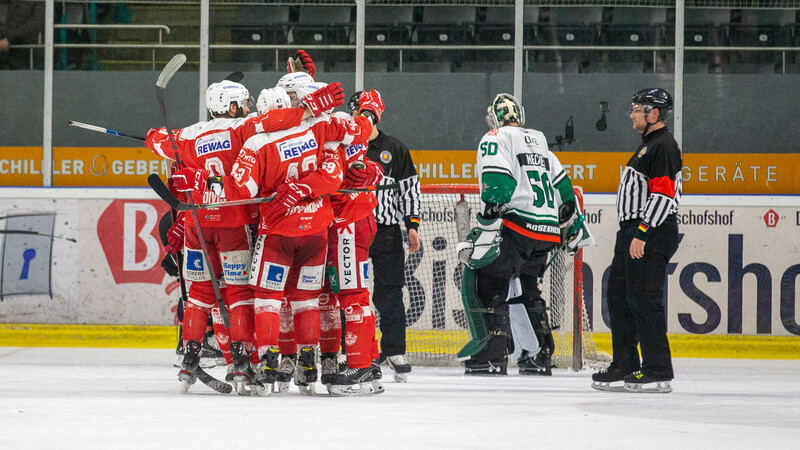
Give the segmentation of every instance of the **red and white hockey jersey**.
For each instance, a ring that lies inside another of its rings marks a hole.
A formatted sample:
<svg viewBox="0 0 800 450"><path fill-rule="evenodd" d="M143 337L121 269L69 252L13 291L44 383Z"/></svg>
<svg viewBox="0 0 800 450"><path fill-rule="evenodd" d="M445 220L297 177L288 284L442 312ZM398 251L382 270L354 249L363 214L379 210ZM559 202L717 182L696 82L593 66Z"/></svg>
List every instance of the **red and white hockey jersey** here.
<svg viewBox="0 0 800 450"><path fill-rule="evenodd" d="M246 118L219 118L206 122L201 122L183 129L173 131L181 160L186 167L206 169L213 175L223 176L229 174L243 144L253 135L281 130L300 125L305 112L305 108L290 108L271 111L263 115ZM255 205L247 205L203 210L197 213L202 226L217 227L234 227L256 222L258 215L258 211ZM155 153L171 160L176 159L169 136L165 128L149 130L145 145ZM225 201L207 189L204 193L192 192L192 198L195 203L204 203ZM186 227L194 226L193 215L186 215Z"/></svg>
<svg viewBox="0 0 800 450"><path fill-rule="evenodd" d="M336 150L325 149L325 142L340 141L345 144L364 143L372 132L372 123L362 116L351 122L323 116L307 120L297 127L279 132L254 135L244 144L229 176L222 177L227 200L234 200L270 196L286 179L293 178L311 188L311 197L303 200L287 212L281 207L270 202L260 204L260 217L259 234L276 234L293 237L310 235L325 230L333 220L333 213L328 195L334 193L341 185L343 179L341 154Z"/></svg>

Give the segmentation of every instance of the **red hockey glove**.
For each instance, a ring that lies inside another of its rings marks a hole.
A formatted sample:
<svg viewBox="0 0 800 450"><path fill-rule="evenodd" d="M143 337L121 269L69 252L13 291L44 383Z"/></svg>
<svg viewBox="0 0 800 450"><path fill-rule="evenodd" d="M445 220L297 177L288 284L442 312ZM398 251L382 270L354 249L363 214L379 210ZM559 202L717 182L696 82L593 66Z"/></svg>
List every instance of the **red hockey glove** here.
<svg viewBox="0 0 800 450"><path fill-rule="evenodd" d="M357 161L351 164L346 176L343 186L345 188L363 188L377 185L383 177L383 171L380 165L372 161L367 160L365 161Z"/></svg>
<svg viewBox="0 0 800 450"><path fill-rule="evenodd" d="M298 204L302 200L311 196L312 192L310 187L304 184L300 183L295 179L289 179L277 188L275 198L273 201L282 206L287 211Z"/></svg>
<svg viewBox="0 0 800 450"><path fill-rule="evenodd" d="M307 106L315 117L319 117L321 113L339 106L344 103L345 95L340 83L334 82L309 94L302 98L302 102Z"/></svg>
<svg viewBox="0 0 800 450"><path fill-rule="evenodd" d="M180 192L185 192L189 191L202 192L207 189L208 179L210 174L208 170L191 168L183 168L171 176L174 181L175 189Z"/></svg>
<svg viewBox="0 0 800 450"><path fill-rule="evenodd" d="M166 235L168 243L165 247L166 251L173 254L177 254L182 251L184 244L185 229L184 220L185 213L182 211L177 214L175 221L167 232Z"/></svg>
<svg viewBox="0 0 800 450"><path fill-rule="evenodd" d="M360 106L359 113L366 111L370 111L374 116L374 125L379 123L383 112L385 108L385 106L380 93L376 90L372 90L370 91L364 91L361 96L359 102Z"/></svg>
<svg viewBox="0 0 800 450"><path fill-rule="evenodd" d="M308 73L314 79L316 68L309 54L305 51L301 49L297 49L295 58L290 58L287 62L287 72L292 73L300 71Z"/></svg>

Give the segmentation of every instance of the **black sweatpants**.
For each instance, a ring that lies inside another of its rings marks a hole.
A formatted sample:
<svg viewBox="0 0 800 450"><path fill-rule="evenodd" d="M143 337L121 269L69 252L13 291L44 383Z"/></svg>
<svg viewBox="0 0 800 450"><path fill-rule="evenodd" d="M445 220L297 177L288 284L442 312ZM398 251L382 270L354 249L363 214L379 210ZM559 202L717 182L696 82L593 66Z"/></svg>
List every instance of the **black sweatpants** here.
<svg viewBox="0 0 800 450"><path fill-rule="evenodd" d="M380 344L382 356L392 356L406 354L406 313L403 297L405 252L403 245L401 229L399 225L386 226L378 224L376 235L370 250L370 257L372 261L374 281L372 301L380 316L380 329L382 334Z"/></svg>
<svg viewBox="0 0 800 450"><path fill-rule="evenodd" d="M630 257L629 249L640 221L636 220L621 222L617 234L614 254L609 274L607 290L607 301L611 322L613 365L626 372L632 372L640 369L648 375L672 379L674 375L667 333L667 321L663 301L664 289L667 273L667 264L678 248L678 227L675 215L671 215L660 225L652 230L645 247L644 256L638 260ZM641 346L642 359L640 364L637 343Z"/></svg>

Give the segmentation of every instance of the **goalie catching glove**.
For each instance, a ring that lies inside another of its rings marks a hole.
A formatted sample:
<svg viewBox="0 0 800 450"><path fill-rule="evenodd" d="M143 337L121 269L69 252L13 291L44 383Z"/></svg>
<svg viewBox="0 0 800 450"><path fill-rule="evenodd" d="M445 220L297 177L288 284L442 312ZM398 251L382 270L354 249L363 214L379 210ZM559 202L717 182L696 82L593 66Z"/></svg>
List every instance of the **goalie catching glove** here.
<svg viewBox="0 0 800 450"><path fill-rule="evenodd" d="M500 254L500 244L502 240L500 233L502 229L502 219L498 217L493 219L485 219L479 214L477 216L478 226L472 229L468 235L465 242L459 242L457 246L458 260L473 269L478 269L486 266L493 262Z"/></svg>

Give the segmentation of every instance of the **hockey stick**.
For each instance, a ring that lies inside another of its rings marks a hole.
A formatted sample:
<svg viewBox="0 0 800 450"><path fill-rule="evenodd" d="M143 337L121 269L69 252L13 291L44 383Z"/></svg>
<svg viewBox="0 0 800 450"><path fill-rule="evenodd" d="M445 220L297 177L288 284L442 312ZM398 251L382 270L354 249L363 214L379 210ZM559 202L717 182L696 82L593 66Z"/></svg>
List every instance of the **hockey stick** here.
<svg viewBox="0 0 800 450"><path fill-rule="evenodd" d="M73 238L67 238L62 236L49 234L40 233L35 231L29 230L0 230L0 234L13 234L32 235L45 237L49 237L57 239L62 239L67 241L76 243L78 241Z"/></svg>
<svg viewBox="0 0 800 450"><path fill-rule="evenodd" d="M138 136L132 135L122 132L105 128L98 126L75 121L69 121L68 125L88 130L131 139L139 141L145 141L146 138Z"/></svg>
<svg viewBox="0 0 800 450"><path fill-rule="evenodd" d="M275 194L265 197L211 203L195 204L181 202L169 189L157 174L150 174L147 179L148 183L158 196L168 204L172 208L178 211L195 211L199 209L203 209L247 205L269 202L275 199ZM366 188L340 189L336 193L344 194L379 191L382 190L395 189L399 186L396 184L390 184L386 185L372 186Z"/></svg>
<svg viewBox="0 0 800 450"><path fill-rule="evenodd" d="M215 378L206 372L202 368L198 367L196 374L197 378L203 383L212 389L220 393L225 394L229 394L233 391L233 387L228 383Z"/></svg>
<svg viewBox="0 0 800 450"><path fill-rule="evenodd" d="M168 133L177 164L183 166L173 131L170 127L163 97L164 91L169 81L178 71L186 61L186 55L179 53L174 56L166 65L159 76L156 83L156 93L160 109L165 126ZM226 328L230 328L230 321L226 310L225 309L216 275L210 261L207 245L205 241L204 234L196 210L192 210L191 214L194 221L205 263L211 276L211 282L222 317ZM188 198L190 206L194 204L190 194Z"/></svg>

